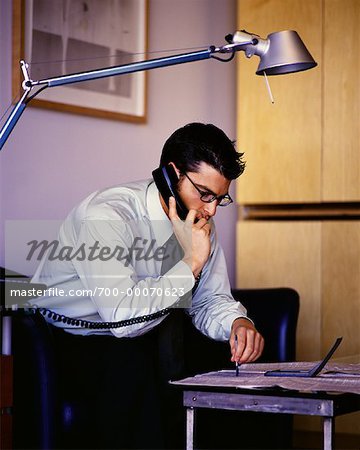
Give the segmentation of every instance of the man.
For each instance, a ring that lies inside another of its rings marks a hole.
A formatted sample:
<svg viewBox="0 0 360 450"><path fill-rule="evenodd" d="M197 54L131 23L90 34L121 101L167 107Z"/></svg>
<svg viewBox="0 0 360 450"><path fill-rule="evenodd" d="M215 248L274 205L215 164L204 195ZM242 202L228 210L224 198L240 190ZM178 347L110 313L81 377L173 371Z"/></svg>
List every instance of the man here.
<svg viewBox="0 0 360 450"><path fill-rule="evenodd" d="M73 395L90 396L101 413L96 419L93 429L95 442L103 447L154 448L170 444L163 442L165 420L161 400L163 385L179 371L175 368L179 358L176 352L176 324L169 313L184 307L197 328L210 338L229 341L231 360L242 363L256 360L263 350L263 339L247 316L244 307L231 296L224 255L218 243L212 219L218 206L226 206L232 202L228 193L231 180L236 178L244 171L244 164L229 138L218 128L211 124L192 123L175 131L165 143L159 165L175 172L177 180L173 193L188 211L184 220L180 220L174 196L167 199L152 180L130 183L94 193L71 212L61 228L56 251L51 246L32 280L49 286L45 296L34 302L53 324L63 358L64 378L73 378ZM94 345L94 354L87 359L86 346ZM73 373L69 366L81 368Z"/></svg>

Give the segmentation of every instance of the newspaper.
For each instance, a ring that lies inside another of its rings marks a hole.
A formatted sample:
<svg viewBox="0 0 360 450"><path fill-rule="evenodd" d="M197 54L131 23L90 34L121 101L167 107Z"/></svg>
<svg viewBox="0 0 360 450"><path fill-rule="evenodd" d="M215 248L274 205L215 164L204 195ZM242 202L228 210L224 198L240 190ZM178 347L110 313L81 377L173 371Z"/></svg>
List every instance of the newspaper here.
<svg viewBox="0 0 360 450"><path fill-rule="evenodd" d="M278 388L307 392L328 392L351 393L360 394L360 364L327 363L322 372L315 377L304 378L298 377L279 377L275 376L269 377L264 375L266 371L279 369L294 370L308 370L317 363L311 362L294 362L292 363L271 363L265 364L261 363L243 364L239 367L239 376L236 376L235 370L224 370L202 374L172 382L173 384L187 386L231 387L248 389L265 388L271 389Z"/></svg>

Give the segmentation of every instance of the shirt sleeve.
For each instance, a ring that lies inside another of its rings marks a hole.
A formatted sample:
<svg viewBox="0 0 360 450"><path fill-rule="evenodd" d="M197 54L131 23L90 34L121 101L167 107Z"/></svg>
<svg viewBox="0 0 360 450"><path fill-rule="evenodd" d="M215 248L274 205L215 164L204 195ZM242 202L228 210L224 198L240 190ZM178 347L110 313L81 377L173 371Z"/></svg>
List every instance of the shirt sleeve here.
<svg viewBox="0 0 360 450"><path fill-rule="evenodd" d="M244 306L233 298L231 291L224 254L222 249L217 240L215 228L212 232L212 252L208 261L203 269L199 284L192 299L192 305L188 310L193 322L197 329L207 336L216 340L225 341L230 338L231 327L234 320L240 317L247 318L247 312Z"/></svg>

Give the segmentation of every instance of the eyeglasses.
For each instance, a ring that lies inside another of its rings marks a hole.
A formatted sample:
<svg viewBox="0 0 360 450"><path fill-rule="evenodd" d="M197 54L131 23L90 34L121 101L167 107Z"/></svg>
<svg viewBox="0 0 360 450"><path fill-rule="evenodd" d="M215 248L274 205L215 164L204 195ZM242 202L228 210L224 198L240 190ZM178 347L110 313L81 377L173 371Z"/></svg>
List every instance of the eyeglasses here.
<svg viewBox="0 0 360 450"><path fill-rule="evenodd" d="M229 194L222 195L218 196L212 193L200 190L185 172L183 173L186 177L200 194L200 198L203 202L207 203L211 203L216 200L219 207L220 206L227 206L233 202L233 201Z"/></svg>

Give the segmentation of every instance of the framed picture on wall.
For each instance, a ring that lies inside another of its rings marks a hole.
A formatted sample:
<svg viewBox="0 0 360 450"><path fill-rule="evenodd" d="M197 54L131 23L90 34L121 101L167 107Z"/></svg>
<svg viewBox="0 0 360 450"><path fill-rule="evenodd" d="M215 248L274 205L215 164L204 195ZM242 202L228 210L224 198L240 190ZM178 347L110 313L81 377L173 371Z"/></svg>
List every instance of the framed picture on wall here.
<svg viewBox="0 0 360 450"><path fill-rule="evenodd" d="M21 91L22 77L19 62L23 58L29 65L29 75L32 80L42 80L63 75L128 64L146 59L147 43L147 14L148 0L13 0L13 97L17 97ZM43 91L29 105L106 118L138 122L146 122L146 72L137 72L131 74L112 76L101 79L48 88Z"/></svg>

